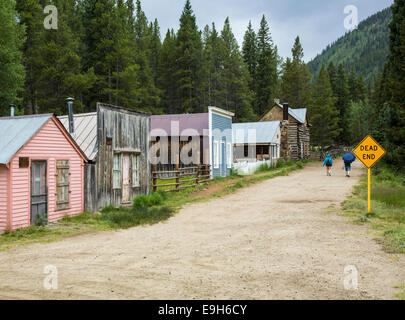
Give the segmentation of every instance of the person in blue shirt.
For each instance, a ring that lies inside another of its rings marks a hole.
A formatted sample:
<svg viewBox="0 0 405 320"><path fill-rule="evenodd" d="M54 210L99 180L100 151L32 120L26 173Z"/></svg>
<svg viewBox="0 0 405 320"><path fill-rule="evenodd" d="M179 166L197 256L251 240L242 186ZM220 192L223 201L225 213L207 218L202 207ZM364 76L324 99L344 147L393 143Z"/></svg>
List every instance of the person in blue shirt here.
<svg viewBox="0 0 405 320"><path fill-rule="evenodd" d="M326 174L327 176L331 176L331 169L333 165L333 161L331 156L332 155L328 154L323 163L323 167L327 166L326 167Z"/></svg>

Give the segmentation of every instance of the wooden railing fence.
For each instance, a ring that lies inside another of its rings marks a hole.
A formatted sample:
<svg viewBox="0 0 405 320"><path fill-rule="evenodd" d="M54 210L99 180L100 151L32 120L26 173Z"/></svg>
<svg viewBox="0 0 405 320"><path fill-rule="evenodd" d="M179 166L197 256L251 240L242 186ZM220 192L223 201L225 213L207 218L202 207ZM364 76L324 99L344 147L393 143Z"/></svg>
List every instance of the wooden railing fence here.
<svg viewBox="0 0 405 320"><path fill-rule="evenodd" d="M173 189L163 190L166 192L178 191L182 190L186 188L194 187L200 184L207 183L210 179L210 165L196 165L192 167L180 168L178 164L177 164L174 171L157 171L156 165L152 165L152 183L153 191L156 192L160 188L173 186ZM175 180L175 182L170 183L158 184L158 181L168 181L171 180ZM186 177L193 177L191 178L183 180L180 179ZM164 175L167 177L160 177L160 175ZM193 182L192 185L188 183ZM166 176L169 175L169 177Z"/></svg>

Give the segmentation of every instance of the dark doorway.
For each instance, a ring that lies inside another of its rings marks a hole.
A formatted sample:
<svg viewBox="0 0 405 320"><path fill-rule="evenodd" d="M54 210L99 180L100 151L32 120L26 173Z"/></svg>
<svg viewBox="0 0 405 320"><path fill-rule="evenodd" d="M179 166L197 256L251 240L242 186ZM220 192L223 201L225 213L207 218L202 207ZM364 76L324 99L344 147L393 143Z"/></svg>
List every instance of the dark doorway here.
<svg viewBox="0 0 405 320"><path fill-rule="evenodd" d="M36 225L40 217L47 220L47 194L48 190L47 185L47 161L43 160L39 161L35 160L31 162L31 225Z"/></svg>

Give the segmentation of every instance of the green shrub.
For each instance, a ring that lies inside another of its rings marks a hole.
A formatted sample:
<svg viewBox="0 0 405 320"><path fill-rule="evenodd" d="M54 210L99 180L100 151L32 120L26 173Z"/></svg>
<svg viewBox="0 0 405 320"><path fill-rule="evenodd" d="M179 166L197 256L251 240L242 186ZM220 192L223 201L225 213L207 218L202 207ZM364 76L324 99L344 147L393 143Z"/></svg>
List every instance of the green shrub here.
<svg viewBox="0 0 405 320"><path fill-rule="evenodd" d="M392 173L387 171L383 171L381 170L378 172L377 173L375 169L373 173L378 181L392 181L396 179L395 175Z"/></svg>
<svg viewBox="0 0 405 320"><path fill-rule="evenodd" d="M48 222L47 213L41 214L43 213L38 212L37 215L36 226L45 226Z"/></svg>
<svg viewBox="0 0 405 320"><path fill-rule="evenodd" d="M230 171L230 177L239 177L241 176L238 171L239 170L237 170L233 168L231 168Z"/></svg>
<svg viewBox="0 0 405 320"><path fill-rule="evenodd" d="M143 208L161 205L164 201L166 196L163 192L156 192L149 195L139 195L133 199L133 207L136 208Z"/></svg>
<svg viewBox="0 0 405 320"><path fill-rule="evenodd" d="M377 186L373 188L372 193L372 199L375 200L382 202L389 206L394 207L399 207L397 208L405 207L405 188L398 187L382 186Z"/></svg>
<svg viewBox="0 0 405 320"><path fill-rule="evenodd" d="M269 171L270 167L267 163L265 163L261 164L257 169L256 167L255 173L261 173Z"/></svg>
<svg viewBox="0 0 405 320"><path fill-rule="evenodd" d="M107 221L112 227L121 228L125 229L139 225L146 224L151 224L159 222L167 219L171 217L174 210L168 207L154 207L150 208L144 207L139 207L137 208L129 209L121 208L114 211L106 212L102 213L101 219Z"/></svg>
<svg viewBox="0 0 405 320"><path fill-rule="evenodd" d="M6 230L2 236L2 237L11 238L15 238L19 239L20 238L24 238L31 235L35 235L46 234L50 233L49 229L47 227L43 226L28 226L30 227L18 229L14 231Z"/></svg>
<svg viewBox="0 0 405 320"><path fill-rule="evenodd" d="M296 166L298 169L302 169L304 166L303 162L299 161L296 162Z"/></svg>
<svg viewBox="0 0 405 320"><path fill-rule="evenodd" d="M280 157L277 161L276 166L276 168L281 168L285 166L285 161L281 158Z"/></svg>
<svg viewBox="0 0 405 320"><path fill-rule="evenodd" d="M112 205L108 206L102 209L101 212L102 213L106 213L111 212L116 210L117 209L113 206Z"/></svg>

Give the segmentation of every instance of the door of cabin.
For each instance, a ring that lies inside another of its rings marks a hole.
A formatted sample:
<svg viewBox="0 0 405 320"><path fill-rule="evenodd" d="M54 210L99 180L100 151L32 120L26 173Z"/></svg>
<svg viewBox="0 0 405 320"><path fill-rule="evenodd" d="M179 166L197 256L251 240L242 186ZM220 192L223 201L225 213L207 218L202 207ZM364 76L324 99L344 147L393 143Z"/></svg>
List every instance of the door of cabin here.
<svg viewBox="0 0 405 320"><path fill-rule="evenodd" d="M129 203L130 201L130 158L130 154L123 154L123 166L122 195L122 203Z"/></svg>
<svg viewBox="0 0 405 320"><path fill-rule="evenodd" d="M48 207L47 206L48 192L46 175L47 177L47 161L41 160L42 161L34 160L31 163L31 219L31 225L35 225L40 217L47 222Z"/></svg>

